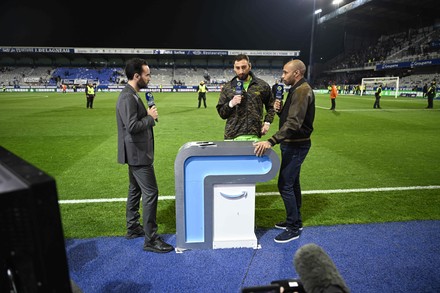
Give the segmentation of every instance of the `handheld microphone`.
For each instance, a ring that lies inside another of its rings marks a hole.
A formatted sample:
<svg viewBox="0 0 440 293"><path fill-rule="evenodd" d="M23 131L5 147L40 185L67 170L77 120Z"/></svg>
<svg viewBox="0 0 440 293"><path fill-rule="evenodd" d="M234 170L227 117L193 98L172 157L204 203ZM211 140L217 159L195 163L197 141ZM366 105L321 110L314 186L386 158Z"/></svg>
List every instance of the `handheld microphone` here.
<svg viewBox="0 0 440 293"><path fill-rule="evenodd" d="M335 265L329 256L324 251L321 247L313 243L309 243L298 249L295 254L293 262L296 270L304 287L305 291L311 293L315 292L330 293L349 293L350 291L345 282L339 273Z"/></svg>
<svg viewBox="0 0 440 293"><path fill-rule="evenodd" d="M284 85L282 84L278 84L276 88L276 91L275 98L281 101L283 100L284 89Z"/></svg>
<svg viewBox="0 0 440 293"><path fill-rule="evenodd" d="M237 80L235 92L236 95L242 95L243 93L243 81L238 79L237 77Z"/></svg>
<svg viewBox="0 0 440 293"><path fill-rule="evenodd" d="M155 106L154 98L152 92L146 92L146 99L148 107L150 108L154 106ZM155 119L156 122L158 122L158 119Z"/></svg>

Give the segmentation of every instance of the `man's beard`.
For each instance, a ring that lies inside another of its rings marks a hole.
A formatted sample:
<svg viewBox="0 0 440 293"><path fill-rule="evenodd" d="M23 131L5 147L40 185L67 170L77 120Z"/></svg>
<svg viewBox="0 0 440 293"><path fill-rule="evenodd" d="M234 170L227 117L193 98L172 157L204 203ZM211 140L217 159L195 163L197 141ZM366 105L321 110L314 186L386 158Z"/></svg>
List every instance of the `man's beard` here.
<svg viewBox="0 0 440 293"><path fill-rule="evenodd" d="M249 75L249 73L245 74L238 75L238 76L240 80L247 80Z"/></svg>
<svg viewBox="0 0 440 293"><path fill-rule="evenodd" d="M137 87L140 89L142 89L147 88L148 84L149 83L145 83L143 80L139 80L137 83Z"/></svg>

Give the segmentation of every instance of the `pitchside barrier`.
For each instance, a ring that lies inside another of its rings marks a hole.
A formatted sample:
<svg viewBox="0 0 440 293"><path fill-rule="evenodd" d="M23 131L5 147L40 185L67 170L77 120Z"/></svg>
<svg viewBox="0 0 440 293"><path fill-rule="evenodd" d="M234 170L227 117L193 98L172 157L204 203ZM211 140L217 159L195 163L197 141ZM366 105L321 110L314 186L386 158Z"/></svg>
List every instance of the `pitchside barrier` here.
<svg viewBox="0 0 440 293"><path fill-rule="evenodd" d="M3 89L0 88L0 92L45 92L62 92L62 90L57 87L51 86L46 87L38 86L25 86L17 88L12 86L7 86ZM148 90L155 92L194 92L197 90L194 88L188 87L184 89L183 88L163 87L162 90L154 87L152 88L149 87ZM421 91L412 91L400 90L398 96L403 97L409 97L422 98L423 94ZM103 86L98 88L98 92L120 92L124 86ZM382 90L382 96L395 96L395 89L391 90ZM314 94L328 94L328 89L314 89ZM208 87L208 91L213 92L220 92L220 87L214 86L216 87ZM373 90L366 90L363 95L374 95L375 91ZM67 89L67 93L72 93L75 91L72 89ZM77 92L83 92L85 89L77 89ZM348 94L343 95L356 95L351 92Z"/></svg>
<svg viewBox="0 0 440 293"><path fill-rule="evenodd" d="M0 88L0 92L62 92L62 89L56 86L33 86L25 85L23 86L5 86L4 88ZM158 86L148 86L148 91L155 92L197 92L197 85L195 86L164 86L161 88ZM122 90L126 85L99 85L97 89L98 91L107 92L118 92ZM220 85L213 85L207 87L209 92L220 92L221 88ZM68 87L66 91L69 92L84 92L84 88L77 88L76 91L72 88Z"/></svg>

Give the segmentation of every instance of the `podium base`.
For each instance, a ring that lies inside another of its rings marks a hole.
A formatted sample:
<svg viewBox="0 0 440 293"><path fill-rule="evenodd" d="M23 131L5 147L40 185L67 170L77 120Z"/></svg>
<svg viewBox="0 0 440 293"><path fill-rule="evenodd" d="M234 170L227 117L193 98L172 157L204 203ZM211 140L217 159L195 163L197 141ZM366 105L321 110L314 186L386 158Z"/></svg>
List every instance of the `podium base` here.
<svg viewBox="0 0 440 293"><path fill-rule="evenodd" d="M260 249L261 247L258 243L256 237L253 239L233 240L215 241L214 239L213 244L213 249L237 248L247 248Z"/></svg>

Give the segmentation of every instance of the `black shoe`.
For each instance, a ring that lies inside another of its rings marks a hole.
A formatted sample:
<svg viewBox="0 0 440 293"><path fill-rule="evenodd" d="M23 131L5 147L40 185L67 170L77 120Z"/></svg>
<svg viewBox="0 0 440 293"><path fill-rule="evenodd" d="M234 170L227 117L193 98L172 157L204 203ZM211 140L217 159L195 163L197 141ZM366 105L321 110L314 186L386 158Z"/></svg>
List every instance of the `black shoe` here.
<svg viewBox="0 0 440 293"><path fill-rule="evenodd" d="M125 237L127 239L134 239L140 237L144 237L145 235L145 233L143 229L142 225L140 225L134 229L129 229Z"/></svg>
<svg viewBox="0 0 440 293"><path fill-rule="evenodd" d="M275 228L280 229L281 229L285 230L287 225L286 226L286 222L280 222L276 224L275 223ZM303 230L303 228L302 224L301 224L298 230L301 231Z"/></svg>
<svg viewBox="0 0 440 293"><path fill-rule="evenodd" d="M165 253L170 252L175 249L174 248L172 245L168 244L161 239L162 238L158 237L152 242L148 242L144 243L143 251L147 251L159 253Z"/></svg>
<svg viewBox="0 0 440 293"><path fill-rule="evenodd" d="M286 230L274 238L274 241L278 243L286 243L299 238L300 234L298 230L292 230L286 229Z"/></svg>

